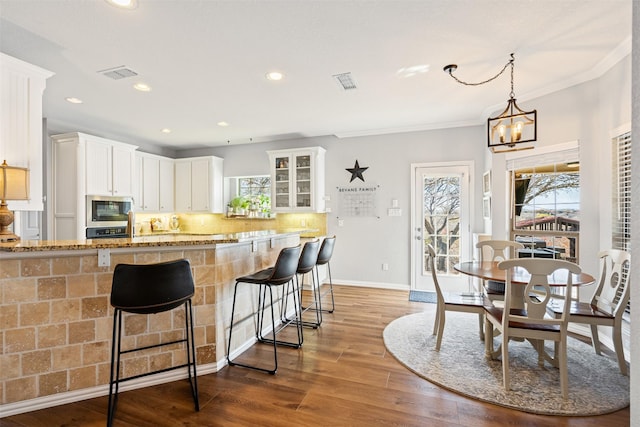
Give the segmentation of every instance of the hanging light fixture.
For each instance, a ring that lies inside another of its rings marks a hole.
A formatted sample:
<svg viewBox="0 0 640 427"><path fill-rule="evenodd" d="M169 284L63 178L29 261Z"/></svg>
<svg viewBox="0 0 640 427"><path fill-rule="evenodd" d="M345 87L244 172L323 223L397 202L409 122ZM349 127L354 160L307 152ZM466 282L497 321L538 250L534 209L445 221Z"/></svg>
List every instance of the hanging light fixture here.
<svg viewBox="0 0 640 427"><path fill-rule="evenodd" d="M526 112L517 105L514 90L514 54L512 53L511 58L499 73L489 79L476 83L470 83L462 81L452 74L457 69L457 65L451 64L444 67L444 71L448 73L451 77L459 83L469 86L479 86L494 80L505 72L506 68L510 66L511 78L511 86L510 97L507 105L503 112L497 116L488 118L487 123L487 139L488 147L492 152L497 153L534 148L533 144L536 140L537 136L537 129L536 110Z"/></svg>

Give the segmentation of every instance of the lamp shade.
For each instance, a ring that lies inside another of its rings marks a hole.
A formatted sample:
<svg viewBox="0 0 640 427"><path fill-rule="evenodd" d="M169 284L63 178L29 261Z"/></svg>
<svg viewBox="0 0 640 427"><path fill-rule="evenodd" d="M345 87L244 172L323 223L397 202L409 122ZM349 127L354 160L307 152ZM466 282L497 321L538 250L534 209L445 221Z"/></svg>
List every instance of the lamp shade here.
<svg viewBox="0 0 640 427"><path fill-rule="evenodd" d="M8 166L5 160L0 167L0 200L27 200L29 197L29 176L27 168Z"/></svg>

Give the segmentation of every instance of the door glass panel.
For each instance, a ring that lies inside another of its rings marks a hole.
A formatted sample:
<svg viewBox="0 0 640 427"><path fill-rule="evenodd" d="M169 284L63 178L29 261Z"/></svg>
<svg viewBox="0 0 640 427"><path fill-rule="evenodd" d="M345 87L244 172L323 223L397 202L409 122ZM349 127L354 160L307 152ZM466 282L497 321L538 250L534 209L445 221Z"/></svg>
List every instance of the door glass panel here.
<svg viewBox="0 0 640 427"><path fill-rule="evenodd" d="M275 203L275 207L282 208L290 207L290 186L289 157L275 157L275 194L276 198Z"/></svg>
<svg viewBox="0 0 640 427"><path fill-rule="evenodd" d="M437 255L436 262L437 273L455 275L459 274L452 267L460 261L460 212L461 190L461 175L452 175L450 176L423 176L423 226L424 224L422 267L423 274L427 274L428 270L427 255L427 244L433 245Z"/></svg>
<svg viewBox="0 0 640 427"><path fill-rule="evenodd" d="M311 207L311 159L310 155L299 155L295 156L296 172L296 207Z"/></svg>

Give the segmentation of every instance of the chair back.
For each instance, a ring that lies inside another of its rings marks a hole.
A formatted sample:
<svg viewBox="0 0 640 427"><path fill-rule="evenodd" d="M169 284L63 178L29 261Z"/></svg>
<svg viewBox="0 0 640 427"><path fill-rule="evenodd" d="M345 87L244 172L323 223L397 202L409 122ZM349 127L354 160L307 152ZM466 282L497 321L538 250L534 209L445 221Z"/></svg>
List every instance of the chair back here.
<svg viewBox="0 0 640 427"><path fill-rule="evenodd" d="M480 253L480 262L501 261L513 258L515 257L515 253L517 249L523 249L524 245L518 242L505 240L484 240L486 241L481 241L476 244L476 248L478 248Z"/></svg>
<svg viewBox="0 0 640 427"><path fill-rule="evenodd" d="M283 248L280 252L273 268L271 275L268 280L269 284L278 285L286 283L291 280L296 273L301 250L301 246L299 245L293 247Z"/></svg>
<svg viewBox="0 0 640 427"><path fill-rule="evenodd" d="M335 244L336 236L324 238L319 250L317 262L318 265L322 265L327 264L330 260L332 256Z"/></svg>
<svg viewBox="0 0 640 427"><path fill-rule="evenodd" d="M306 242L303 247L299 259L297 269L297 274L304 274L310 272L316 264L318 257L318 253L320 245L319 240L315 240Z"/></svg>
<svg viewBox="0 0 640 427"><path fill-rule="evenodd" d="M436 293L438 304L444 304L444 297L438 281L435 262L436 254L434 247L428 243L427 248L428 267L431 271L432 276Z"/></svg>
<svg viewBox="0 0 640 427"><path fill-rule="evenodd" d="M525 258L523 259L513 259L500 262L497 267L507 271L504 307L503 324L505 331L511 321L525 324L548 325L556 325L566 328L568 318L569 306L571 302L569 298L565 298L563 312L561 318L545 318L547 306L553 295L547 277L553 273L556 284L560 280L564 281L567 296L571 295L572 281L572 274L581 274L581 268L576 264L568 261L552 259ZM525 286L523 294L526 310L512 310L514 304L512 300L514 293L511 289L515 286ZM513 272L517 268L526 270L530 275L530 281L525 285L512 282ZM561 274L563 269L566 274Z"/></svg>
<svg viewBox="0 0 640 427"><path fill-rule="evenodd" d="M194 284L189 260L184 259L151 264L119 264L114 268L110 301L113 307L126 312L143 314L156 313L169 310L179 306L189 299L194 295Z"/></svg>
<svg viewBox="0 0 640 427"><path fill-rule="evenodd" d="M592 299L591 304L600 310L615 317L621 317L628 303L630 295L629 277L630 273L630 253L626 251L613 249L609 249L598 253L601 260L601 270L600 281Z"/></svg>

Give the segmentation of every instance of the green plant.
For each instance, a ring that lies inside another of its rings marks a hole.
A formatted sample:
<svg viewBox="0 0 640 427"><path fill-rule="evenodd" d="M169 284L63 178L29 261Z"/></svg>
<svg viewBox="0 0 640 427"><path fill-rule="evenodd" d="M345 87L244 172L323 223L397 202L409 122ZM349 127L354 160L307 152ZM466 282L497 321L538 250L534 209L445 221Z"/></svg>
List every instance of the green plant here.
<svg viewBox="0 0 640 427"><path fill-rule="evenodd" d="M230 206L235 209L248 207L249 201L247 200L243 197L237 196L232 199L229 203Z"/></svg>

